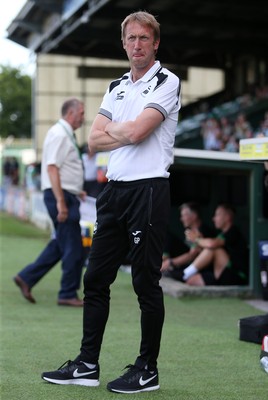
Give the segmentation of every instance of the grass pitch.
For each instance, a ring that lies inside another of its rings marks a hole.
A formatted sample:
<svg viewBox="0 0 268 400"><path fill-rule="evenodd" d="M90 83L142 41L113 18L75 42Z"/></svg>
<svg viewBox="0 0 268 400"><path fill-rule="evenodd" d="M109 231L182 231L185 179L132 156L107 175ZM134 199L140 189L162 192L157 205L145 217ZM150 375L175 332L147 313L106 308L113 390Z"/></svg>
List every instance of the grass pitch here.
<svg viewBox="0 0 268 400"><path fill-rule="evenodd" d="M140 313L135 295L132 289L130 275L120 272L112 288L111 297L111 311L105 334L100 360L101 372L99 388L53 385L40 380L41 372L59 368L66 360L75 358L79 351L82 329L82 309L60 307L56 304L60 278L60 265L56 266L32 291L38 303L34 304L26 302L13 282L12 277L23 267L34 259L44 247L48 239L48 233L40 230L28 223L22 222L2 213L0 217L1 277L1 399L18 400L82 400L131 399L181 400L262 400L267 398L268 388L268 376L259 366L260 345L239 341L238 319L245 317L264 314L239 299L224 298L216 299L201 298L183 299L165 298L166 316L159 359L160 391L130 395L116 394L106 391L106 383L120 375L125 365L134 362L139 348L140 331L139 326Z"/></svg>

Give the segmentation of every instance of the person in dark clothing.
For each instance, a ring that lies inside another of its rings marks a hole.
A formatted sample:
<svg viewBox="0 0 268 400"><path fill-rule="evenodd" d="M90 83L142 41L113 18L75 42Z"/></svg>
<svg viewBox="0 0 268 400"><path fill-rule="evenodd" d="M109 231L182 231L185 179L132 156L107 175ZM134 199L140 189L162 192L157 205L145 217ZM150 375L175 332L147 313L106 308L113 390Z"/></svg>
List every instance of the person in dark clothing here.
<svg viewBox="0 0 268 400"><path fill-rule="evenodd" d="M235 210L231 205L225 204L220 204L216 209L213 219L216 229L219 229L219 234L214 238L202 238L196 232L190 231L186 231L186 236L190 241L195 243L202 248L202 251L188 267L182 271L180 280L194 286L217 285L244 285L248 283L248 266L249 262L248 255L248 247L245 239L238 227L234 225Z"/></svg>
<svg viewBox="0 0 268 400"><path fill-rule="evenodd" d="M180 278L180 271L187 267L198 255L201 252L202 248L195 243L187 240L185 242L185 251L178 255L174 256L170 256L165 252L163 257L163 261L161 270L163 275L170 277L176 280L178 275ZM191 202L184 203L179 207L180 213L180 219L185 230L185 232L189 230L193 231L200 237L214 237L216 232L209 226L202 221L200 206L195 202L191 201Z"/></svg>

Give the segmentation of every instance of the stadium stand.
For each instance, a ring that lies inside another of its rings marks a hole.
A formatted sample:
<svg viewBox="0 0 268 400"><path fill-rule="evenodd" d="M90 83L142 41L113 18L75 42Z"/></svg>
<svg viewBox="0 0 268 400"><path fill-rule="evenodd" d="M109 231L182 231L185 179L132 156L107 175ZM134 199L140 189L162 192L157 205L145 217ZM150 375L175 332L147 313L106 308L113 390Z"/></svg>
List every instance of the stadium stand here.
<svg viewBox="0 0 268 400"><path fill-rule="evenodd" d="M261 88L252 93L247 93L235 98L221 103L220 100L227 98L226 94L222 92L200 101L182 108L182 116L177 128L175 147L200 149L204 149L204 143L202 135L202 130L206 122L210 119L214 119L219 122L222 128L221 120L224 116L234 129L237 119L239 115L244 115L250 130L250 137L254 137L258 135L267 135L267 122L268 100L268 88ZM228 147L224 146L220 149L228 152ZM246 138L247 134L245 132L245 136L237 137L239 139ZM238 151L238 149L230 151Z"/></svg>

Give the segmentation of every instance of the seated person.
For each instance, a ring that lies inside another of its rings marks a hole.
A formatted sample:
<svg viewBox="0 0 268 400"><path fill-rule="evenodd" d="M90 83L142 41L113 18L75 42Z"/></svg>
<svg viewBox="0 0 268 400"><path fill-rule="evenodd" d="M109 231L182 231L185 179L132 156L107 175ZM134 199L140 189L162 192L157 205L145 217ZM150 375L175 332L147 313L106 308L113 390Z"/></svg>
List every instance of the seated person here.
<svg viewBox="0 0 268 400"><path fill-rule="evenodd" d="M194 242L186 241L184 248L185 248L183 253L174 257L170 257L166 252L163 257L163 261L161 270L163 275L172 277L172 278L176 279L179 269L183 269L193 261L201 251L201 247L200 247ZM198 237L203 237L214 236L214 230L202 222L200 208L198 204L194 202L183 203L179 208L180 212L180 219L185 229L194 231Z"/></svg>
<svg viewBox="0 0 268 400"><path fill-rule="evenodd" d="M179 272L181 273L180 280L194 286L217 285L244 285L248 283L248 249L246 241L238 228L234 224L234 218L235 212L233 207L227 204L221 204L216 208L213 220L216 228L219 229L219 234L214 238L210 238L200 237L197 232L190 230L186 232L187 239L195 243L202 248L201 252L187 268Z"/></svg>

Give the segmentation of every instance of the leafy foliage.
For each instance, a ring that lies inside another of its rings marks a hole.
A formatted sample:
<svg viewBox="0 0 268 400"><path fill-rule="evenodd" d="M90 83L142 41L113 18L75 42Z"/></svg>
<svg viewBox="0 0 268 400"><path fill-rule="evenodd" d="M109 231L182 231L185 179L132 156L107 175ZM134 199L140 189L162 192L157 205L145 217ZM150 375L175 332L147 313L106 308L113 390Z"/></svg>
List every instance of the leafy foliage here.
<svg viewBox="0 0 268 400"><path fill-rule="evenodd" d="M0 133L1 137L5 137L12 136L16 138L25 138L31 136L31 77L23 74L19 69L13 67L0 65Z"/></svg>

